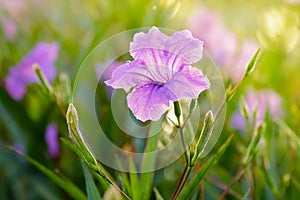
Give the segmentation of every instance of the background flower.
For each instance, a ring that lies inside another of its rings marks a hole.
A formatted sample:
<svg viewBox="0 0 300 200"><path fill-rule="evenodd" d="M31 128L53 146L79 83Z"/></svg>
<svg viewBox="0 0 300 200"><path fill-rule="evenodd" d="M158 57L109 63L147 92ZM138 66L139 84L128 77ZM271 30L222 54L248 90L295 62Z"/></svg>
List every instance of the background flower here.
<svg viewBox="0 0 300 200"><path fill-rule="evenodd" d="M219 15L212 11L207 8L197 8L191 16L188 22L188 27L195 36L200 39L204 42L204 49L207 50L210 55L218 66L223 66L232 61L236 51L237 47L237 39L234 33L228 30L224 25Z"/></svg>
<svg viewBox="0 0 300 200"><path fill-rule="evenodd" d="M47 79L51 82L55 78L56 74L56 68L54 64L56 60L58 55L59 47L58 43L49 43L39 42L20 62L20 63L11 68L5 80L5 85L7 91L13 99L18 100L22 99L26 92L26 88L29 83L32 83L37 81L35 73L32 67L34 64L38 64Z"/></svg>
<svg viewBox="0 0 300 200"><path fill-rule="evenodd" d="M274 120L279 118L283 116L282 103L281 97L274 91L270 89L263 89L265 90L261 90L257 91L251 90L247 93L246 98L245 105L248 112L249 117L249 121L255 125L256 126L262 123L264 121L267 111L269 114L271 119ZM240 113L243 111L238 111L233 114L231 121L231 124L237 129L245 131L247 128L247 123L245 117ZM254 116L255 111L256 112L256 116Z"/></svg>
<svg viewBox="0 0 300 200"><path fill-rule="evenodd" d="M1 18L2 24L3 34L4 36L7 40L12 41L15 39L17 31L17 29L16 25L14 21L8 18L3 17L2 20Z"/></svg>
<svg viewBox="0 0 300 200"><path fill-rule="evenodd" d="M247 40L238 43L238 39L235 33L226 28L224 23L221 18L216 12L212 11L205 7L196 8L193 13L190 17L187 23L189 28L196 37L200 39L204 42L204 48L212 58L216 65L221 67L221 71L223 71L225 77L230 78L234 82L238 82L244 75L247 64L255 53L259 46L255 41L247 39Z"/></svg>
<svg viewBox="0 0 300 200"><path fill-rule="evenodd" d="M58 132L58 128L56 124L55 123L51 123L46 127L45 134L45 139L47 146L48 152L51 157L55 158L59 157L60 153L59 140L58 136L59 136Z"/></svg>

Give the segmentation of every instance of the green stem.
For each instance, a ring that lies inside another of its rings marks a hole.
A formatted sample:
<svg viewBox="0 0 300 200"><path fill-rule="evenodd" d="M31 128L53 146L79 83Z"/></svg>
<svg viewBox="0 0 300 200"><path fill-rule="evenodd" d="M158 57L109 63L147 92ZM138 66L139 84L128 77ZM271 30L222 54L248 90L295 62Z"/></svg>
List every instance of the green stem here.
<svg viewBox="0 0 300 200"><path fill-rule="evenodd" d="M175 200L178 196L180 193L180 192L185 184L192 170L193 169L187 166L184 169L184 170L178 182L175 190L171 198L171 200Z"/></svg>
<svg viewBox="0 0 300 200"><path fill-rule="evenodd" d="M230 101L233 95L240 86L242 83L246 78L247 77L242 77L236 85L230 90L229 94L224 97L222 101L215 114L213 115L215 116L214 119L216 120L220 114L224 107L226 103Z"/></svg>
<svg viewBox="0 0 300 200"><path fill-rule="evenodd" d="M187 151L187 147L184 139L183 132L183 128L181 128L179 129L180 133L181 139L184 152L185 160L187 165L189 165L189 157Z"/></svg>
<svg viewBox="0 0 300 200"><path fill-rule="evenodd" d="M130 200L132 199L116 184L108 177L106 177L107 181L119 192L120 192L120 193L125 199Z"/></svg>

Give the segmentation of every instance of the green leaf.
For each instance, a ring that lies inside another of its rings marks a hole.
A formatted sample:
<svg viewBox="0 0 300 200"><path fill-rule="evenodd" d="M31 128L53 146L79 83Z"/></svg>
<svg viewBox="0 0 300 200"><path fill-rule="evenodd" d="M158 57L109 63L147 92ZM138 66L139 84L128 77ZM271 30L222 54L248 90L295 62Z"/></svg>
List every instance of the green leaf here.
<svg viewBox="0 0 300 200"><path fill-rule="evenodd" d="M72 197L77 200L86 200L87 198L83 192L75 185L68 179L60 174L60 176L47 168L29 156L17 151L13 149L10 149L15 152L19 155L21 156L28 161L42 172L50 179L54 182Z"/></svg>
<svg viewBox="0 0 300 200"><path fill-rule="evenodd" d="M252 135L252 137L250 143L247 148L245 155L242 161L243 165L246 166L251 163L251 160L255 157L258 152L260 148L259 142L261 139L265 131L265 124L261 124L255 131Z"/></svg>
<svg viewBox="0 0 300 200"><path fill-rule="evenodd" d="M70 141L64 138L60 138L61 141L72 150L77 154L80 158L85 159L83 154L77 146L75 145Z"/></svg>
<svg viewBox="0 0 300 200"><path fill-rule="evenodd" d="M230 143L233 137L233 135L231 135L220 148L215 155L212 156L209 160L205 162L200 170L193 178L178 196L178 200L183 199L181 200L189 199L189 198L197 188L200 182L201 182L205 175L212 166L218 161L225 151Z"/></svg>
<svg viewBox="0 0 300 200"><path fill-rule="evenodd" d="M132 191L132 199L135 200L140 200L141 198L141 193L140 195L141 189L141 185L139 184L139 180L137 170L134 162L131 156L129 159L129 167L130 171L129 175L130 179L130 184Z"/></svg>
<svg viewBox="0 0 300 200"><path fill-rule="evenodd" d="M123 191L124 191L131 196L132 196L132 188L131 188L129 179L128 174L124 172L125 170L124 166L123 166L118 157L116 157L116 160L120 169L119 179L122 186Z"/></svg>
<svg viewBox="0 0 300 200"><path fill-rule="evenodd" d="M156 200L164 200L157 188L154 188L153 190L155 194Z"/></svg>
<svg viewBox="0 0 300 200"><path fill-rule="evenodd" d="M88 163L89 167L94 170L94 174L97 179L100 183L103 188L106 189L109 187L109 183L108 182L103 176L104 174L108 177L110 177L109 173L108 173L100 166L96 166L88 162L85 158L85 157L78 147L75 144L68 140L64 138L60 138L62 142L66 145L72 150L82 159L87 163Z"/></svg>
<svg viewBox="0 0 300 200"><path fill-rule="evenodd" d="M123 172L121 172L119 176L119 179L122 186L122 190L128 194L131 195L132 193L132 188L130 186L129 180L127 174Z"/></svg>
<svg viewBox="0 0 300 200"><path fill-rule="evenodd" d="M157 144L159 136L159 134L154 135L154 136L147 139L147 144L145 150L145 152L141 166L141 170L143 171L147 171L144 169L153 169L153 171L154 171L156 162L156 156L150 155L146 153L148 152L152 152L157 149ZM143 199L150 199L152 189L152 185L154 177L154 172L146 172L148 173L142 173L140 179L140 185L143 185L141 194L143 195ZM149 129L151 130L149 131L157 129L154 126L153 129Z"/></svg>
<svg viewBox="0 0 300 200"><path fill-rule="evenodd" d="M85 161L82 161L82 165L85 178L86 188L87 193L88 197L88 200L101 200L101 197L97 188L95 184L92 176L88 168L84 162Z"/></svg>

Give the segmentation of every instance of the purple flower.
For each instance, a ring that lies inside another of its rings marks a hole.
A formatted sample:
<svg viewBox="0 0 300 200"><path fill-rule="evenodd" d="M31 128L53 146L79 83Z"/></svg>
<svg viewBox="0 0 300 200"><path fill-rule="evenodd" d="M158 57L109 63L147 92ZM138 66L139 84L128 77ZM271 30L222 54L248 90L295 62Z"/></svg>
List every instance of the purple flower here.
<svg viewBox="0 0 300 200"><path fill-rule="evenodd" d="M121 88L127 90L134 88L127 96L127 100L128 106L136 118L144 122L148 120L158 120L166 111L170 105L170 101L177 101L183 98L197 98L200 93L210 87L209 79L198 69L190 65L197 62L202 58L203 42L193 37L189 31L185 30L174 33L171 37L160 32L158 28L154 27L147 33L136 33L133 40L130 44L130 53L134 60L124 64L119 67L114 71L111 79L104 82L114 88Z"/></svg>
<svg viewBox="0 0 300 200"><path fill-rule="evenodd" d="M247 95L246 98L246 106L248 110L249 118L250 122L254 123L255 126L261 124L264 120L267 112L269 112L270 117L273 121L274 120L282 116L283 115L282 106L282 102L281 98L277 93L270 89L264 89L266 90L256 91L250 90ZM236 128L240 130L246 130L247 126L246 120L245 119L240 112L235 112L232 117L231 120L231 124ZM256 110L256 115L254 119L253 116L254 118L254 113Z"/></svg>
<svg viewBox="0 0 300 200"><path fill-rule="evenodd" d="M220 16L216 13L205 8L201 10L197 10L197 14L191 15L188 25L192 32L197 38L201 39L204 43L204 47L217 65L222 67L222 69L226 76L227 76L235 82L238 82L243 76L245 72L246 67L248 63L256 51L259 46L253 41L247 40L241 43L241 45L237 43L237 39L235 34L225 27L222 21Z"/></svg>
<svg viewBox="0 0 300 200"><path fill-rule="evenodd" d="M218 14L207 9L202 9L195 14L191 16L191 17L188 23L188 26L192 32L197 38L201 39L204 43L204 47L209 53L218 66L223 66L232 61L236 51L237 47L237 40L235 35L225 27L219 15Z"/></svg>
<svg viewBox="0 0 300 200"><path fill-rule="evenodd" d="M112 75L116 68L125 63L123 62L119 62L115 61L113 62L112 62L106 65L107 64L101 63L97 64L96 69L95 67L97 76L100 81L104 81L109 79L113 76Z"/></svg>
<svg viewBox="0 0 300 200"><path fill-rule="evenodd" d="M113 73L115 69L125 63L123 62L119 62L115 61L108 64L107 65L103 63L99 63L96 67L96 71L97 77L100 82L102 82L111 78ZM113 88L109 87L107 87L107 93L108 97L111 97L113 92Z"/></svg>
<svg viewBox="0 0 300 200"><path fill-rule="evenodd" d="M60 153L59 143L58 136L58 129L55 123L50 123L47 127L45 133L45 139L47 146L49 155L54 158L58 157Z"/></svg>
<svg viewBox="0 0 300 200"><path fill-rule="evenodd" d="M25 94L27 85L37 81L36 75L32 67L34 64L38 64L48 80L51 82L56 76L56 68L54 64L57 58L58 53L59 49L59 45L56 43L48 43L40 42L22 59L20 63L11 68L7 77L5 81L6 89L12 98L16 100L21 100Z"/></svg>
<svg viewBox="0 0 300 200"><path fill-rule="evenodd" d="M17 28L15 22L12 20L8 18L2 18L2 24L3 34L6 39L10 41L13 41L15 38L17 32Z"/></svg>

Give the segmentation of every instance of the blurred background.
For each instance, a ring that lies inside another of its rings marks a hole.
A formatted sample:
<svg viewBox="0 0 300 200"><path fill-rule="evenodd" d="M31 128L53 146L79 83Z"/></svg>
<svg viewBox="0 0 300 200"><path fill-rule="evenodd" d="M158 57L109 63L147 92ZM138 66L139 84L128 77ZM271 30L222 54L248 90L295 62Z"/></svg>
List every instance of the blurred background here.
<svg viewBox="0 0 300 200"><path fill-rule="evenodd" d="M204 47L221 72L226 88L232 87L243 77L246 65L259 46L263 50L254 71L242 84L232 101L227 106L225 126L219 140L210 155L223 143L230 134L234 134L234 139L220 161L209 172L199 190L201 195L196 194L195 198L216 199L231 181L245 156L254 129L260 124L265 124L265 131L260 140L260 149L244 175L233 187L227 199L241 199L251 187L251 194L245 199L296 199L300 194L300 59L300 0L255 0L251 1L233 0L226 1L210 0L201 1L189 0L126 0L120 1L92 0L88 1L78 0L0 0L0 199L72 199L68 195L28 162L7 149L11 146L29 155L49 168L63 173L84 191L84 179L79 158L69 149L59 141L59 137L68 138L68 131L64 116L69 98L68 81L72 83L76 72L82 61L97 44L116 33L135 28L156 26L176 30L189 29L194 36L204 41ZM182 170L180 163L175 163L170 166L157 172L153 183L167 200L170 195ZM42 71L53 86L61 102L54 102L38 85L32 68L27 66L36 62L40 64ZM119 145L130 149L139 148L139 144L130 142L130 138L125 136L119 139L119 129L115 128L111 114L108 110L103 119L104 129L111 130L111 138ZM110 101L107 87L103 88L96 93L103 102Z"/></svg>

